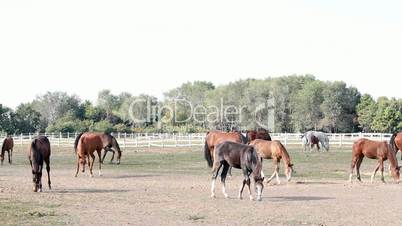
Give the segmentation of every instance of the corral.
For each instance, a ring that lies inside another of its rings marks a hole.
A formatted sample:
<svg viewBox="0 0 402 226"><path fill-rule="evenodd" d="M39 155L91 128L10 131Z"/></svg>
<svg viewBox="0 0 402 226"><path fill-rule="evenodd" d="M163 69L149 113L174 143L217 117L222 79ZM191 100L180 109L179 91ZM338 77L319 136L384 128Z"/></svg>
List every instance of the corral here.
<svg viewBox="0 0 402 226"><path fill-rule="evenodd" d="M49 191L45 185L43 193L33 193L31 171L26 155L26 146L17 145L14 151L14 160L13 165L4 164L0 169L0 212L1 224L20 225L62 225L67 224L82 225L248 225L402 225L399 211L402 198L399 185L394 184L387 172L386 179L387 183L383 185L377 177L374 184L369 184L370 174L374 167L376 161L366 159L362 166L363 184L347 182L352 151L348 148L319 153L305 153L297 146L289 148L295 167L296 173L290 183L286 183L282 175L282 185L265 185L262 202L236 199L242 178L239 170L233 170L234 177L226 181L230 198L225 200L220 190L220 183L217 183L217 199L210 199L210 171L203 157L201 147L161 148L136 148L126 149L123 153L121 165L108 164L106 160L103 169L104 176L91 178L86 173L74 178L75 156L72 148L53 146L51 162L51 173L53 190ZM264 160L264 168L267 175L271 172L271 161Z"/></svg>

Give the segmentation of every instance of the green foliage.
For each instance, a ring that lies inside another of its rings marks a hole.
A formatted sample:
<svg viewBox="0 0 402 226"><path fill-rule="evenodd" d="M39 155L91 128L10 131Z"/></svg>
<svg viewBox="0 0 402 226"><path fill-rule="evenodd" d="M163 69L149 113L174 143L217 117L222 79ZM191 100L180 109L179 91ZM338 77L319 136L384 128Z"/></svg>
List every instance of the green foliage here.
<svg viewBox="0 0 402 226"><path fill-rule="evenodd" d="M110 133L114 131L113 125L108 121L104 120L102 121L96 122L89 127L90 132L91 131L98 132L105 132Z"/></svg>
<svg viewBox="0 0 402 226"><path fill-rule="evenodd" d="M40 124L41 126L40 119L40 113L34 110L31 104L22 104L17 107L17 108L15 112L14 119L13 119L15 127L15 133L25 133L36 132L40 130Z"/></svg>

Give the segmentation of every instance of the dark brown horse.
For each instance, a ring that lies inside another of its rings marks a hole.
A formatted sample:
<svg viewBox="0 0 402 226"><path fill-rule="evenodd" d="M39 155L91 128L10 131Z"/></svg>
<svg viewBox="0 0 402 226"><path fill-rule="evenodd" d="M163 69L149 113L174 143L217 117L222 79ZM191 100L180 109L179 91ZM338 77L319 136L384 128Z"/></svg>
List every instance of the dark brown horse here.
<svg viewBox="0 0 402 226"><path fill-rule="evenodd" d="M360 171L360 166L364 157L372 159L378 159L378 163L375 169L372 174L371 179L372 183L376 174L379 169L381 170L381 179L384 183L384 174L383 176L384 168L384 161L389 160L390 162L390 166L391 174L395 181L399 183L400 173L400 168L397 161L395 152L393 151L388 143L384 141L374 141L363 138L361 138L354 143L352 153L352 158L349 181L352 182L352 179L354 168L356 168L357 175L357 179L361 182Z"/></svg>
<svg viewBox="0 0 402 226"><path fill-rule="evenodd" d="M215 159L214 159L212 172L211 197L215 198L215 189L216 179L222 166L221 181L223 185L222 192L227 199L229 197L226 191L225 180L230 166L235 168L242 169L244 178L243 183L239 192L239 199L242 199L242 193L246 184L247 184L249 191L250 199L253 200L250 185L250 176L252 175L254 179L257 193L257 200L261 202L261 198L263 187L263 182L264 178L261 175L262 164L258 155L254 148L251 146L234 142L227 141L217 145L215 149Z"/></svg>
<svg viewBox="0 0 402 226"><path fill-rule="evenodd" d="M113 141L115 138L111 135L107 133L100 133L86 132L88 133L83 133L79 135L76 139L75 144L75 150L77 154L77 168L75 176L77 177L80 166L83 173L84 171L85 173L86 158L88 158L88 164L90 172L90 176L93 177L93 167L95 159L94 151L96 151L98 156L99 162L99 176L102 176L101 169L102 160L101 157L101 153L102 149L108 150L113 148L113 145L116 145L118 141L114 142ZM120 162L121 154L120 148L114 147L118 153L118 163Z"/></svg>
<svg viewBox="0 0 402 226"><path fill-rule="evenodd" d="M319 146L320 141L319 140L316 136L312 135L311 136L311 149L313 149L316 144L317 150L318 152L320 149L320 144Z"/></svg>
<svg viewBox="0 0 402 226"><path fill-rule="evenodd" d="M32 140L29 150L28 157L32 169L33 179L33 192L42 192L42 181L41 183L42 174L43 162L47 163L46 164L46 168L48 176L48 183L49 189L51 189L50 170L50 158L51 152L50 143L47 137L43 136L40 136Z"/></svg>
<svg viewBox="0 0 402 226"><path fill-rule="evenodd" d="M391 138L390 140L390 144L393 151L397 154L398 151L401 150L402 150L402 132L397 132L399 133L394 133ZM401 155L401 161L402 159L402 153Z"/></svg>
<svg viewBox="0 0 402 226"><path fill-rule="evenodd" d="M278 141L269 141L257 139L250 143L256 150L261 159L272 159L275 168L274 172L271 177L267 180L267 184L276 176L277 183L280 184L279 175L279 165L282 158L285 169L285 173L288 183L291 179L293 169L293 165L291 161L290 157L285 147ZM263 173L262 171L262 176L265 177Z"/></svg>
<svg viewBox="0 0 402 226"><path fill-rule="evenodd" d="M1 161L1 165L3 165L5 152L9 153L8 154L8 160L9 164L12 164L12 155L14 144L13 138L10 136L9 136L5 138L2 145L1 153L0 157Z"/></svg>
<svg viewBox="0 0 402 226"><path fill-rule="evenodd" d="M256 131L254 130L247 131L246 135L248 142L249 143L254 140L259 139L263 140L272 141L272 139L268 131L264 129L261 128Z"/></svg>

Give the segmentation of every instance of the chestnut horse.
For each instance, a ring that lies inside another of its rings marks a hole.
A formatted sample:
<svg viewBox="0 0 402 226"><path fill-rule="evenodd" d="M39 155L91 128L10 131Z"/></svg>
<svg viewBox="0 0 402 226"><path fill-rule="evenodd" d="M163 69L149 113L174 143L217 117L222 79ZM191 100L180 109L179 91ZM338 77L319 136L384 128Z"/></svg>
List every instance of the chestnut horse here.
<svg viewBox="0 0 402 226"><path fill-rule="evenodd" d="M113 146L118 143L113 141L115 138L111 135L107 133L98 133L86 132L88 133L83 133L79 135L76 139L74 148L77 155L77 168L76 172L75 177L77 177L79 171L80 165L82 172L85 172L86 158L88 158L88 164L90 171L90 176L93 177L93 167L95 159L94 151L96 151L98 156L99 162L99 176L101 176L101 163L102 165L101 152L103 148L106 151L110 149L115 148L118 153L118 163L120 162L121 154L120 148L117 146Z"/></svg>
<svg viewBox="0 0 402 226"><path fill-rule="evenodd" d="M400 133L394 133L391 138L390 140L390 144L392 149L395 153L396 155L399 150L402 150L402 132L398 132ZM402 153L401 155L401 161L402 159Z"/></svg>
<svg viewBox="0 0 402 226"><path fill-rule="evenodd" d="M320 141L319 140L316 136L312 135L311 136L311 149L313 149L316 144L317 150L318 152L320 149L320 144L319 146Z"/></svg>
<svg viewBox="0 0 402 226"><path fill-rule="evenodd" d="M46 168L48 177L48 183L49 189L51 189L50 170L50 158L51 152L50 143L47 137L43 136L40 136L32 140L29 150L28 157L32 169L33 179L33 192L42 192L42 181L41 183L42 174L43 162L47 163L46 164Z"/></svg>
<svg viewBox="0 0 402 226"><path fill-rule="evenodd" d="M290 157L286 149L281 142L277 141L269 141L258 139L256 139L249 144L256 149L257 153L261 158L261 163L263 159L272 159L275 168L274 172L271 177L267 180L267 184L276 176L277 183L280 184L279 175L279 165L282 158L285 169L285 173L288 183L291 179L293 169L293 165L291 161ZM262 172L263 176L264 178L264 174Z"/></svg>
<svg viewBox="0 0 402 226"><path fill-rule="evenodd" d="M254 140L259 139L270 141L272 141L272 139L268 131L264 129L258 129L257 131L253 130L247 131L246 135L248 143L249 143Z"/></svg>
<svg viewBox="0 0 402 226"><path fill-rule="evenodd" d="M13 138L10 136L9 136L5 138L2 145L1 153L0 157L1 161L1 165L3 165L5 152L7 151L8 155L8 160L9 164L12 164L12 155L14 144Z"/></svg>
<svg viewBox="0 0 402 226"><path fill-rule="evenodd" d="M353 145L352 158L349 180L352 183L352 179L354 168L356 168L357 175L357 179L361 182L360 171L360 166L364 157L372 159L378 159L378 163L375 169L372 174L371 179L372 183L376 174L379 169L381 170L381 178L382 182L385 182L383 173L384 171L384 161L389 160L390 162L390 166L391 174L395 181L399 183L400 173L400 168L397 161L395 152L393 151L388 143L384 141L375 141L369 140L365 138L358 139Z"/></svg>
<svg viewBox="0 0 402 226"><path fill-rule="evenodd" d="M215 131L212 131L208 132L205 139L204 152L204 156L207 161L209 167L212 167L213 165L215 149L216 145L217 145L226 141L230 141L238 143L244 143L248 142L246 140L241 133L237 132L229 132Z"/></svg>
<svg viewBox="0 0 402 226"><path fill-rule="evenodd" d="M261 175L262 164L254 148L251 146L234 142L227 141L217 145L215 148L215 155L212 172L213 173L211 187L211 197L215 198L215 187L216 179L222 166L221 181L223 185L222 190L223 194L227 199L229 197L226 191L225 180L230 166L240 169L242 169L244 178L243 183L239 191L239 199L242 199L242 193L246 184L247 184L249 191L250 200L254 200L253 199L250 186L250 176L252 175L254 179L257 193L257 200L261 202L261 198L263 187L263 181L264 179Z"/></svg>

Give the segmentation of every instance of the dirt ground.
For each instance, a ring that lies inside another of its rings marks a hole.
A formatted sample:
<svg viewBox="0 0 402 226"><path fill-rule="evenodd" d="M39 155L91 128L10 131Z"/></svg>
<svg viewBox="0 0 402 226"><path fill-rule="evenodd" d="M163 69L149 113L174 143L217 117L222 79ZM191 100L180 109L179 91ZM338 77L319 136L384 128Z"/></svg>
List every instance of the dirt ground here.
<svg viewBox="0 0 402 226"><path fill-rule="evenodd" d="M237 193L242 180L239 170L234 170L234 176L226 182L230 199L225 199L221 192L221 183L217 182L216 199L210 198L210 171L206 166L199 148L174 152L166 150L138 152L134 150L125 150L121 165L103 164L103 177L98 177L96 169L94 178L90 178L87 173L79 174L78 178L74 178L75 159L70 150L53 150L51 176L53 188L50 192L46 185L47 177L45 173L43 179L44 193L33 193L30 167L26 160L24 148L15 151L14 165L6 163L0 167L0 214L1 224L16 225L197 225L402 225L401 209L402 205L402 186L391 183L391 179L387 177L388 184L381 184L378 177L374 184L369 183L369 170L376 165L374 161L367 161L363 177L364 182L350 184L346 182L349 163L349 153L340 153L294 154L294 160L297 171L291 183L284 182L280 185L266 185L263 192L263 200L259 202L248 200L246 192L243 200L237 200ZM330 170L326 171L325 164L313 164L316 158L337 159L336 165L330 165Z"/></svg>

